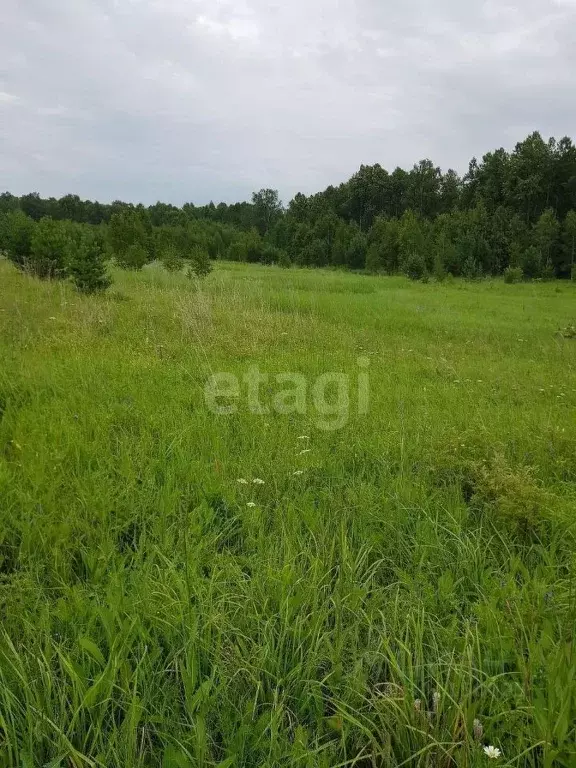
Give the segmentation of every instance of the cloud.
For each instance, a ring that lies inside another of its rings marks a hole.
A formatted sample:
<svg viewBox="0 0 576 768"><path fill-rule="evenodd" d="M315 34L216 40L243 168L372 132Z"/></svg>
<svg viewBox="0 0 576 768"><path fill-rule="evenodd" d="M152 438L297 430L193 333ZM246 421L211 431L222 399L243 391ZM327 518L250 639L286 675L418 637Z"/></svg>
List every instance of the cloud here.
<svg viewBox="0 0 576 768"><path fill-rule="evenodd" d="M18 97L13 94L2 91L0 91L0 104L13 104L19 101Z"/></svg>
<svg viewBox="0 0 576 768"><path fill-rule="evenodd" d="M576 124L572 74L576 69L576 0L528 0L518 1L404 0L401 4L373 0L215 0L175 0L4 0L0 42L0 169L2 184L18 194L35 189L46 195L71 192L108 201L117 198L148 202L160 199L176 202L244 199L261 186L277 187L286 201L297 191L312 192L348 178L361 163L408 167L424 156L443 166L465 170L469 158L502 145L510 146L534 129L562 137Z"/></svg>

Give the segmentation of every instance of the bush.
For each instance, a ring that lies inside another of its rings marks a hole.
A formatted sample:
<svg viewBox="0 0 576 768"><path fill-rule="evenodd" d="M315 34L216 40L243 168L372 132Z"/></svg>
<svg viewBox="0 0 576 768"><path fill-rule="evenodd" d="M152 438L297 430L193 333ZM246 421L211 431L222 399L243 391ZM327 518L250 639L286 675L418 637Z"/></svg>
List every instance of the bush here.
<svg viewBox="0 0 576 768"><path fill-rule="evenodd" d="M105 291L110 285L111 281L106 268L106 253L101 240L92 232L88 230L81 235L78 243L72 246L69 263L69 273L75 285L81 292L89 294Z"/></svg>
<svg viewBox="0 0 576 768"><path fill-rule="evenodd" d="M262 263L267 264L274 264L278 263L281 257L281 250L273 245L269 244L265 244L262 249L261 255L261 259Z"/></svg>
<svg viewBox="0 0 576 768"><path fill-rule="evenodd" d="M261 237L255 229L248 232L239 233L231 245L229 251L228 256L229 260L255 263L261 261L264 247Z"/></svg>
<svg viewBox="0 0 576 768"><path fill-rule="evenodd" d="M516 283L520 283L523 279L523 271L521 267L508 266L504 272L504 282L510 284Z"/></svg>
<svg viewBox="0 0 576 768"><path fill-rule="evenodd" d="M279 251L278 265L283 268L290 268L292 265L290 258L288 254L285 250L281 249Z"/></svg>
<svg viewBox="0 0 576 768"><path fill-rule="evenodd" d="M552 264L549 259L544 266L541 275L543 280L548 281L554 280L555 276L555 272Z"/></svg>
<svg viewBox="0 0 576 768"><path fill-rule="evenodd" d="M471 500L471 505L486 512L495 525L507 529L511 532L529 538L542 533L554 515L550 513L552 498L546 491L541 488L535 478L532 468L527 466L511 467L503 455L498 452L489 463L478 463L472 466L472 482L473 494Z"/></svg>
<svg viewBox="0 0 576 768"><path fill-rule="evenodd" d="M184 259L178 249L174 246L168 245L161 253L160 259L165 269L171 272L180 272L184 266Z"/></svg>
<svg viewBox="0 0 576 768"><path fill-rule="evenodd" d="M349 268L353 270L358 269L363 269L366 263L367 243L366 237L362 233L358 232L350 241L346 254L346 263Z"/></svg>
<svg viewBox="0 0 576 768"><path fill-rule="evenodd" d="M418 280L422 280L427 273L425 263L423 257L417 253L412 253L408 258L405 264L404 269L405 274L411 279L416 281Z"/></svg>
<svg viewBox="0 0 576 768"><path fill-rule="evenodd" d="M148 261L149 257L147 250L141 245L136 242L128 247L124 252L116 253L115 258L116 262L121 268L133 270L141 270Z"/></svg>
<svg viewBox="0 0 576 768"><path fill-rule="evenodd" d="M521 264L525 277L532 279L535 278L541 277L542 273L542 260L540 251L534 246L529 246L523 253L521 259Z"/></svg>
<svg viewBox="0 0 576 768"><path fill-rule="evenodd" d="M190 257L190 265L187 273L190 278L205 278L212 270L212 265L207 251L200 247L194 248Z"/></svg>
<svg viewBox="0 0 576 768"><path fill-rule="evenodd" d="M482 277L482 269L479 264L470 253L465 259L463 263L461 272L463 277L470 280L474 280L478 279Z"/></svg>
<svg viewBox="0 0 576 768"><path fill-rule="evenodd" d="M61 278L66 276L70 249L72 243L65 223L44 216L37 224L34 230L31 241L31 250L27 265L31 272L41 278Z"/></svg>
<svg viewBox="0 0 576 768"><path fill-rule="evenodd" d="M31 252L32 237L36 226L35 222L19 210L7 214L0 218L0 250L4 250L9 260L20 268L24 268L29 260Z"/></svg>

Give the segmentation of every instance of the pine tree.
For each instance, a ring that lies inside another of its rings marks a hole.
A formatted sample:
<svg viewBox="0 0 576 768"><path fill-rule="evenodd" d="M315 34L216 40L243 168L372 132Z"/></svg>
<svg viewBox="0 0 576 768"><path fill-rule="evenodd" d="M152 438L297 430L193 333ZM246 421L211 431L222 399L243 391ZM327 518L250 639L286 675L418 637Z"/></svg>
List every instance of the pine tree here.
<svg viewBox="0 0 576 768"><path fill-rule="evenodd" d="M106 254L101 241L90 230L82 233L79 242L71 248L68 270L73 282L80 292L89 294L101 292L107 289L111 283L106 267Z"/></svg>

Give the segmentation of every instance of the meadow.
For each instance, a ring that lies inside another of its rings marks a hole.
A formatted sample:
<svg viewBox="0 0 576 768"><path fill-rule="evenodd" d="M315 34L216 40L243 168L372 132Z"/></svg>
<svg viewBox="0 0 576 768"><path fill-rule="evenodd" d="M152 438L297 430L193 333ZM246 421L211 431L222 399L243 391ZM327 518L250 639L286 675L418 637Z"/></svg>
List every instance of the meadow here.
<svg viewBox="0 0 576 768"><path fill-rule="evenodd" d="M507 285L502 280L432 283L323 270L288 269L222 262L200 283L152 264L139 273L114 270L114 286L103 296L82 296L66 283L35 280L0 260L0 767L208 768L482 766L493 762L483 749L490 744L502 751L494 763L521 768L570 768L576 765L576 409L576 339L560 332L576 320L576 283L558 281ZM273 407L276 374L298 373L311 385L328 371L350 376L350 401L339 429L326 429L309 399L304 412L282 413ZM262 387L263 413L255 413L242 389L233 413L216 414L206 405L205 384L215 372L242 376L254 365L272 378ZM356 405L358 370L368 375L370 400L365 410Z"/></svg>

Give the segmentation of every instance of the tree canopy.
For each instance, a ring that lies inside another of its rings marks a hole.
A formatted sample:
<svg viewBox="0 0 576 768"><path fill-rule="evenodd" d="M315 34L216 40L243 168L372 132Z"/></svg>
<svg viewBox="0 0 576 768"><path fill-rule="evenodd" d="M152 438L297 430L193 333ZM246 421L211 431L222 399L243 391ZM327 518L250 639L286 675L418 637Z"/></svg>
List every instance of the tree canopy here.
<svg viewBox="0 0 576 768"><path fill-rule="evenodd" d="M98 230L118 264L137 269L157 258L173 267L202 251L212 259L225 258L254 262L342 267L377 272L476 276L502 273L509 267L525 267L526 277L569 277L574 271L576 244L576 148L570 138L546 140L536 131L508 151L502 147L470 161L467 173L461 178L452 168L444 172L429 159L422 159L409 170L397 168L389 172L380 165L362 166L348 181L308 196L299 193L284 207L276 190L264 188L254 193L250 202L176 206L160 202L148 207L117 201L107 204L81 199L75 195L44 199L37 192L18 197L6 192L0 195L0 245L19 266L31 261L35 224L41 228L34 249L50 274L59 269L53 260L54 250L61 239L59 227L45 222L70 222Z"/></svg>

